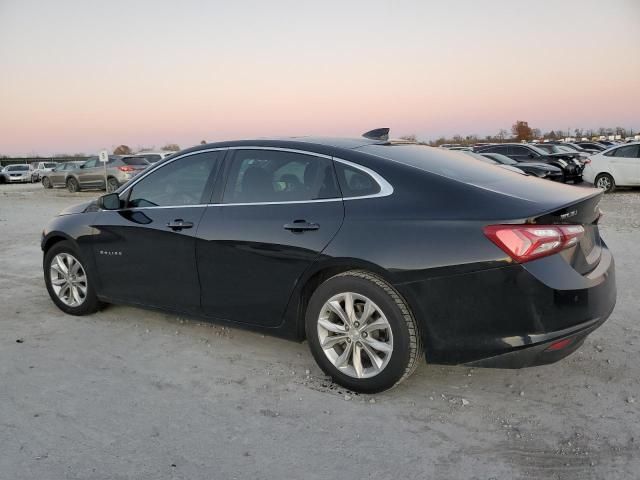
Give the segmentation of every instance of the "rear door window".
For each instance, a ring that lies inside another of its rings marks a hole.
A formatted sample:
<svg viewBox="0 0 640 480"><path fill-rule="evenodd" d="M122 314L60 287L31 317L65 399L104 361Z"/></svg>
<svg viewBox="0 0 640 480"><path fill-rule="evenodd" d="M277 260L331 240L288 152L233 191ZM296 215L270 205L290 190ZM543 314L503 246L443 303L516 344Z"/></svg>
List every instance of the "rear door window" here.
<svg viewBox="0 0 640 480"><path fill-rule="evenodd" d="M245 150L235 150L223 198L224 203L298 202L340 197L332 161L326 158L292 152L273 150L249 149Z"/></svg>
<svg viewBox="0 0 640 480"><path fill-rule="evenodd" d="M620 157L625 158L638 158L639 156L640 145L628 145L617 148L606 154L608 156Z"/></svg>

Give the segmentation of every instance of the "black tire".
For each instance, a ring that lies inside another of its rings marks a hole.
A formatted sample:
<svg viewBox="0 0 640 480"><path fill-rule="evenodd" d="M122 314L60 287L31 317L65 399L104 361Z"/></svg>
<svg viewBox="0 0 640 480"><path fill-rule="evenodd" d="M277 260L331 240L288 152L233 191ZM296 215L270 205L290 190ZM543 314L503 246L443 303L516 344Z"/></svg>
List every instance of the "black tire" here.
<svg viewBox="0 0 640 480"><path fill-rule="evenodd" d="M115 192L119 187L120 186L117 179L113 177L109 177L107 180L106 187L106 192L109 193Z"/></svg>
<svg viewBox="0 0 640 480"><path fill-rule="evenodd" d="M71 177L69 178L68 178L66 183L68 191L72 193L75 193L80 191L80 186L78 182L75 178Z"/></svg>
<svg viewBox="0 0 640 480"><path fill-rule="evenodd" d="M49 178L47 177L43 177L41 182L43 186L45 189L49 189L52 188L51 182Z"/></svg>
<svg viewBox="0 0 640 480"><path fill-rule="evenodd" d="M597 175L594 181L594 186L598 188L602 188L605 193L611 193L615 191L616 187L615 181L612 176L606 173L602 173Z"/></svg>
<svg viewBox="0 0 640 480"><path fill-rule="evenodd" d="M353 270L332 277L321 284L312 295L306 311L305 322L306 335L310 349L319 367L337 383L353 391L365 393L377 393L391 388L412 374L418 364L424 357L422 343L419 328L408 306L396 290L379 276L360 270ZM367 297L379 308L388 321L393 337L393 348L387 363L379 373L367 378L357 378L345 373L335 366L325 353L321 346L318 331L318 319L325 303L334 296L346 292L350 292Z"/></svg>
<svg viewBox="0 0 640 480"><path fill-rule="evenodd" d="M44 278L47 290L52 300L60 310L66 313L79 316L93 313L99 310L102 305L98 299L95 292L93 277L92 273L88 270L86 262L82 258L76 247L69 241L62 241L55 244L45 253L43 261ZM86 287L87 291L83 301L77 306L71 306L64 303L55 292L52 285L51 275L52 263L57 255L62 253L69 254L75 258L81 264L87 278Z"/></svg>

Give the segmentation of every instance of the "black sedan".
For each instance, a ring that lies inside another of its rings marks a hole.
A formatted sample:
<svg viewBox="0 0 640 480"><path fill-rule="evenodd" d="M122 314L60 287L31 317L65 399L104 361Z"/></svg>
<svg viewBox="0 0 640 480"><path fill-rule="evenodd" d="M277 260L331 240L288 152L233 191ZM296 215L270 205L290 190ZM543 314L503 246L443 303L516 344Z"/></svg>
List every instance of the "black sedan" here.
<svg viewBox="0 0 640 480"><path fill-rule="evenodd" d="M339 384L360 392L377 392L391 387L410 375L420 362L513 368L550 363L571 354L610 315L616 300L614 261L598 230L600 190L561 185L497 168L456 152L414 144L390 142L381 135L376 138L337 139L309 138L224 142L194 147L161 161L117 190L92 202L67 209L45 226L42 239L44 277L51 300L64 312L80 316L95 312L106 303L123 303L184 314L298 339L306 338L318 365Z"/></svg>
<svg viewBox="0 0 640 480"><path fill-rule="evenodd" d="M518 162L502 154L489 152L479 154L503 165L508 165L517 167L526 173L537 177L562 182L564 177L561 169L548 163L538 162Z"/></svg>
<svg viewBox="0 0 640 480"><path fill-rule="evenodd" d="M538 162L547 163L562 169L565 182L571 181L577 183L582 182L582 173L584 169L584 165L579 160L579 154L568 152L555 153L546 151L534 145L514 143L496 144L476 149L476 153L499 153L519 162Z"/></svg>

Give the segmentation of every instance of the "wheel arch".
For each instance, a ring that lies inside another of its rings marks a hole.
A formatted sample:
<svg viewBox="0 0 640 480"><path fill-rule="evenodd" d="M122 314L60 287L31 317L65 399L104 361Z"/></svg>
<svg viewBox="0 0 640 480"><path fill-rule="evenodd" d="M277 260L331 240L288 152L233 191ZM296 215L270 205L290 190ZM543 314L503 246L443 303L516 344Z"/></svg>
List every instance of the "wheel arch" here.
<svg viewBox="0 0 640 480"><path fill-rule="evenodd" d="M61 232L55 231L56 232L51 232L44 237L42 241L41 246L43 253L45 253L49 250L56 244L63 241L69 241L76 245L76 243L74 239L66 234Z"/></svg>
<svg viewBox="0 0 640 480"><path fill-rule="evenodd" d="M425 321L417 312L415 303L406 292L399 289L394 283L392 274L381 266L363 260L351 258L336 258L315 264L301 279L291 296L286 309L284 325L286 329L294 332L294 336L300 340L305 340L305 316L308 303L318 286L331 277L352 270L360 270L376 275L392 286L404 301L418 325L423 341L423 345L427 345L425 335L428 329Z"/></svg>

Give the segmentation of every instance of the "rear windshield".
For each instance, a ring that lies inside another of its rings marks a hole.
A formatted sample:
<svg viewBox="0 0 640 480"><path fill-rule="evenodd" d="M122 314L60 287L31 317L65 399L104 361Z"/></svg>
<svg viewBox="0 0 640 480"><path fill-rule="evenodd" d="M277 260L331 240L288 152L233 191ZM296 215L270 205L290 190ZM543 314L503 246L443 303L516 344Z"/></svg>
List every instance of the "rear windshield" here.
<svg viewBox="0 0 640 480"><path fill-rule="evenodd" d="M441 149L418 145L368 145L357 149L363 152L405 164L438 175L464 182L479 185L491 185L504 180L512 180L514 173L502 168L496 168L474 158L467 153Z"/></svg>
<svg viewBox="0 0 640 480"><path fill-rule="evenodd" d="M146 159L145 157L126 157L128 158L123 158L122 161L127 165L134 165L141 166L148 165L149 163Z"/></svg>

